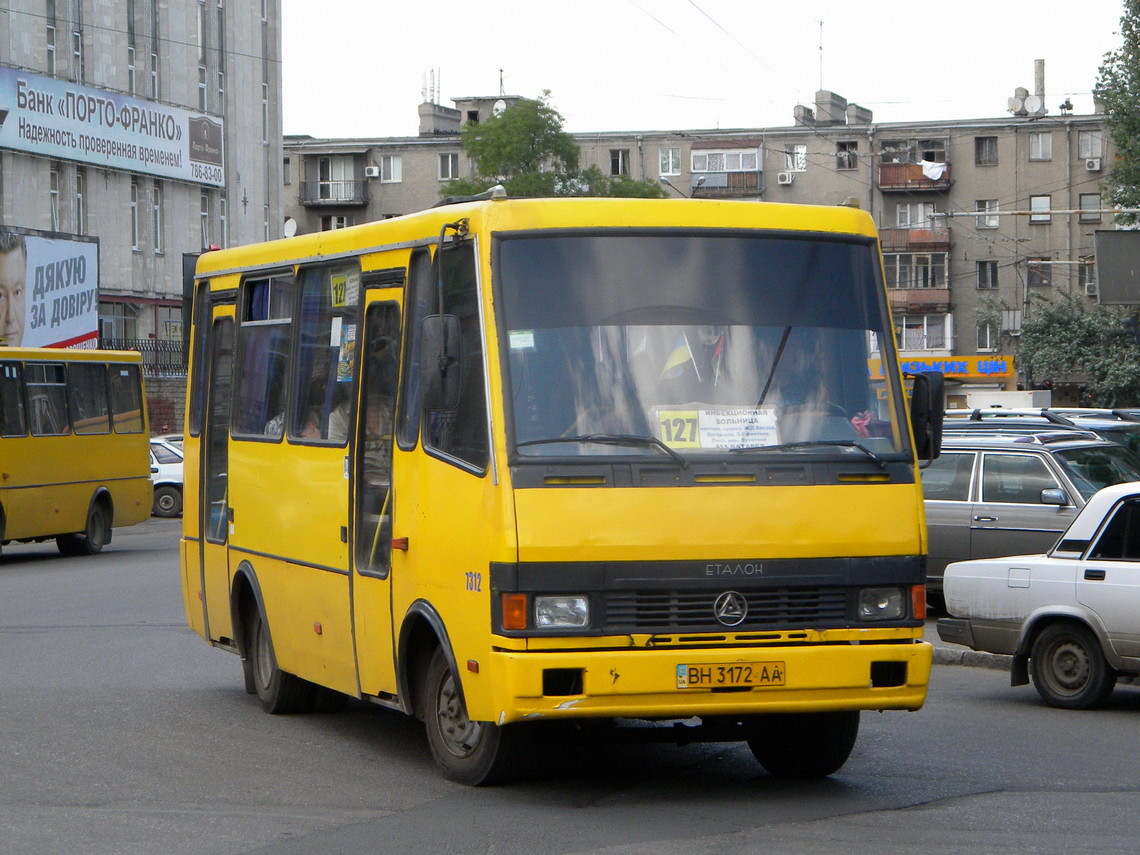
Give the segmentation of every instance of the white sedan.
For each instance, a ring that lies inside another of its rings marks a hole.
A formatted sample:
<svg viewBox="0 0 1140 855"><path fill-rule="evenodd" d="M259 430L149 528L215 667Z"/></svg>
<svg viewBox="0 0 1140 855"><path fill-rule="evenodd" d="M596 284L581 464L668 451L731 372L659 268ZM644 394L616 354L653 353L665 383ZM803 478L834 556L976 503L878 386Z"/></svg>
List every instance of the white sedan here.
<svg viewBox="0 0 1140 855"><path fill-rule="evenodd" d="M946 567L944 588L947 611L954 617L938 620L939 638L977 650L1013 655L1012 685L1024 685L1030 678L1045 703L1058 707L1082 710L1105 702L1119 678L1140 677L1140 481L1109 486L1095 493L1049 553L959 562Z"/></svg>

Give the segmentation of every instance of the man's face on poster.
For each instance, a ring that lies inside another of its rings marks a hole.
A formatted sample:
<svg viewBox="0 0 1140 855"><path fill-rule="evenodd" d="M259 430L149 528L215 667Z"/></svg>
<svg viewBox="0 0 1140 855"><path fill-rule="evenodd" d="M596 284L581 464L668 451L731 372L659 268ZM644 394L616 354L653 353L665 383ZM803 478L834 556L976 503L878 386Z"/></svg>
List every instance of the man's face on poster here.
<svg viewBox="0 0 1140 855"><path fill-rule="evenodd" d="M26 255L24 248L16 247L9 251L0 253L0 341L9 346L20 346L23 339L25 300Z"/></svg>

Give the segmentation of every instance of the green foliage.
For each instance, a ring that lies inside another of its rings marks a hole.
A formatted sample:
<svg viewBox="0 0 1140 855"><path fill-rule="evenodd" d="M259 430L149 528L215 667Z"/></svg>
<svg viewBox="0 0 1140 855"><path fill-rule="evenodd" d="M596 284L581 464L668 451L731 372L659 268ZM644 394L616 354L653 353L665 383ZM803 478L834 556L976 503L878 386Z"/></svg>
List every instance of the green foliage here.
<svg viewBox="0 0 1140 855"><path fill-rule="evenodd" d="M1094 399L1093 406L1133 406L1140 402L1140 347L1124 326L1130 312L1122 308L1092 304L1080 296L1062 293L1055 299L1042 298L1034 304L1032 315L1024 320L1019 341L1018 354L1022 367L1028 369L1035 382L1054 381L1077 374L1088 377L1087 390Z"/></svg>
<svg viewBox="0 0 1140 855"><path fill-rule="evenodd" d="M1103 183L1106 201L1124 207L1140 207L1140 0L1124 0L1124 12L1120 22L1121 47L1105 55L1093 92L1104 106L1109 134L1115 148L1115 158ZM1135 223L1138 219L1135 214L1117 215L1118 223Z"/></svg>
<svg viewBox="0 0 1140 855"><path fill-rule="evenodd" d="M636 181L625 176L608 177L595 167L579 171L579 150L573 136L563 130L563 118L549 103L549 90L539 100L521 99L500 114L477 124L468 122L461 134L462 144L474 166L475 176L450 181L441 188L441 196L478 195L496 184L502 184L510 197L595 196L650 197L663 198L666 194L659 185L649 181Z"/></svg>

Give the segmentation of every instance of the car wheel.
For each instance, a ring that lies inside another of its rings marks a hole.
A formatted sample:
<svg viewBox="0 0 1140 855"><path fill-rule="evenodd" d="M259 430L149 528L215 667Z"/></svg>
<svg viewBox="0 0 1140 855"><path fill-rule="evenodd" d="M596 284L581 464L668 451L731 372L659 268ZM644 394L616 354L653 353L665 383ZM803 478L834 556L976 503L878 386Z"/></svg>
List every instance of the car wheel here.
<svg viewBox="0 0 1140 855"><path fill-rule="evenodd" d="M1116 674L1106 661L1096 636L1085 626L1070 622L1049 624L1038 636L1032 646L1029 665L1034 686L1043 700L1051 706L1069 709L1085 709L1101 705L1112 692L1116 681Z"/></svg>
<svg viewBox="0 0 1140 855"><path fill-rule="evenodd" d="M69 556L92 555L98 554L109 540L110 524L109 514L102 503L96 502L89 510L86 525L83 533L59 535L56 539L58 548L61 554Z"/></svg>
<svg viewBox="0 0 1140 855"><path fill-rule="evenodd" d="M857 739L860 715L858 710L812 713L763 715L755 718L756 731L747 743L757 761L772 775L781 778L804 779L825 777L839 770L847 760Z"/></svg>
<svg viewBox="0 0 1140 855"><path fill-rule="evenodd" d="M181 514L182 508L182 499L181 492L175 487L168 485L155 487L152 511L154 515L162 517L175 517Z"/></svg>
<svg viewBox="0 0 1140 855"><path fill-rule="evenodd" d="M505 782L515 773L523 750L527 731L519 724L499 726L489 722L472 721L468 716L459 689L458 677L453 673L442 650L437 647L427 668L422 687L421 701L429 745L437 766L450 780L474 786L487 785Z"/></svg>

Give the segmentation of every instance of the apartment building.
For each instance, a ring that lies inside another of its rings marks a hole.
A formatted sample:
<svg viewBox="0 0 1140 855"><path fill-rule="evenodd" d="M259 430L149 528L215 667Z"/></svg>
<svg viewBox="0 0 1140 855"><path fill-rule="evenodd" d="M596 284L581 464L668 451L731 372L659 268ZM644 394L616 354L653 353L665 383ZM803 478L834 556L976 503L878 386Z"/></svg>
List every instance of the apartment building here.
<svg viewBox="0 0 1140 855"><path fill-rule="evenodd" d="M177 373L181 368L183 262L207 247L248 243L282 236L280 0L8 0L0 11L0 230L21 235L27 258L27 317L22 334L25 345L126 345L144 349L156 371Z"/></svg>
<svg viewBox="0 0 1140 855"><path fill-rule="evenodd" d="M1066 290L1096 299L1094 231L1111 227L1111 216L1103 213L1099 185L1111 156L1102 114L1075 115L1064 105L1046 110L1041 98L1012 114L992 119L875 123L872 112L830 91L819 91L813 106L796 106L790 126L769 128L578 133L582 167L597 166L605 173L662 182L674 196L817 204L855 204L871 213L881 233L890 299L904 360L914 368L938 365L953 382L953 397L963 399L968 391L1015 388L1032 380L1018 374L1013 357L1022 319L1037 300ZM336 228L420 209L438 202L441 185L452 176L472 174L458 138L463 123L485 120L497 98L462 98L452 108L422 103L417 137L355 140L286 139L286 211L301 231ZM1076 389L1054 391L1059 403Z"/></svg>

